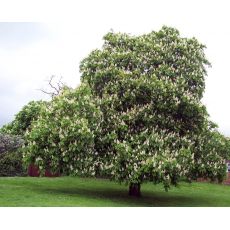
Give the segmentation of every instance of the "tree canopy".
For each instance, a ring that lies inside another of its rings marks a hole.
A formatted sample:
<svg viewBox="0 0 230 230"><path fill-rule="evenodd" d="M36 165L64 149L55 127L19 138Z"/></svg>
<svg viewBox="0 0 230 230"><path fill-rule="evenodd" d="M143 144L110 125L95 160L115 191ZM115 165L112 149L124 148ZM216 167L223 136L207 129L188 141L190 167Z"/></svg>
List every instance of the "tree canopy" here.
<svg viewBox="0 0 230 230"><path fill-rule="evenodd" d="M167 190L171 184L176 185L181 178L193 179L199 176L222 180L226 171L225 160L230 151L226 139L216 131L215 126L209 120L209 115L201 101L205 88L205 81L206 69L209 63L204 54L205 46L201 44L194 38L185 38L181 37L178 30L168 27L163 27L160 31L138 36L132 36L127 34L110 32L104 36L104 44L102 48L93 51L80 64L81 78L81 85L75 89L63 89L61 94L53 98L51 102L44 106L37 120L32 123L31 128L26 135L27 144L24 149L24 159L28 162L35 162L43 171L47 166L54 170L60 169L65 174L99 176L113 179L130 185L130 194L134 195L139 193L141 183L145 181L162 182Z"/></svg>

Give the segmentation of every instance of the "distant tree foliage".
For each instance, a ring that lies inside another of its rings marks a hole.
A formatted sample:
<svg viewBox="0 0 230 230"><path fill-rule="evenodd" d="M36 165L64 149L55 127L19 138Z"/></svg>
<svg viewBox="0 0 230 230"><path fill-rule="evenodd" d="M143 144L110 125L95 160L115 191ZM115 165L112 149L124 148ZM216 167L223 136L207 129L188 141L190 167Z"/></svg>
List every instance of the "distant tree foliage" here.
<svg viewBox="0 0 230 230"><path fill-rule="evenodd" d="M43 108L37 120L33 122L30 132L26 133L25 138L27 143L24 149L24 159L25 163L29 164L32 162L39 166L40 171L42 172L46 169L50 169L54 171L60 171L65 174L70 175L94 175L93 166L96 160L94 152L94 137L98 131L98 127L100 123L100 112L95 105L91 93L90 89L87 84L81 84L81 86L75 89L71 89L67 87L63 88L59 95L53 98L54 99Z"/></svg>
<svg viewBox="0 0 230 230"><path fill-rule="evenodd" d="M26 130L28 130L33 120L35 120L38 118L41 108L47 103L44 101L31 101L21 109L21 111L16 114L15 118L12 122L8 124L3 126L0 130L0 133L7 133L13 135L18 135L22 136L25 134Z"/></svg>
<svg viewBox="0 0 230 230"><path fill-rule="evenodd" d="M26 175L26 171L23 166L23 162L22 158L23 158L21 149L25 141L25 133L30 131L30 127L32 122L37 119L40 113L41 107L47 103L43 101L31 101L26 105L16 114L15 118L12 122L8 124L3 126L0 130L0 176L22 176Z"/></svg>
<svg viewBox="0 0 230 230"><path fill-rule="evenodd" d="M212 181L219 180L221 183L226 176L226 164L225 160L230 160L230 139L219 133L214 127L217 127L211 121L207 128L201 134L196 136L193 138L194 144L194 160L195 162L192 175L193 175L193 178L203 177L204 178L211 179Z"/></svg>

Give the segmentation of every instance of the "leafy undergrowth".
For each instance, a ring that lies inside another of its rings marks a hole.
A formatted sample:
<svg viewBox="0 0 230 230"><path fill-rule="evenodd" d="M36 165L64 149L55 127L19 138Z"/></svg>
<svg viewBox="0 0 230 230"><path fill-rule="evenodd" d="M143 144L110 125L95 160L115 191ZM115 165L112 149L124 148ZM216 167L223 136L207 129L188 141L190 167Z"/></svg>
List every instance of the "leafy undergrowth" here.
<svg viewBox="0 0 230 230"><path fill-rule="evenodd" d="M202 206L200 207L230 206L230 186L206 183L182 183L177 187L173 187L167 192L164 191L162 184L156 185L150 183L142 185L142 197L138 198L128 196L128 187L124 185L120 185L110 181L102 179L97 179L70 177L48 178L16 177L9 178L5 177L0 177L0 206L3 207L7 206L14 207L31 207L35 206L44 207L67 207L72 206L76 207L80 206L89 207L123 207L121 206L131 207L140 206L145 207L149 206L156 207L189 207Z"/></svg>

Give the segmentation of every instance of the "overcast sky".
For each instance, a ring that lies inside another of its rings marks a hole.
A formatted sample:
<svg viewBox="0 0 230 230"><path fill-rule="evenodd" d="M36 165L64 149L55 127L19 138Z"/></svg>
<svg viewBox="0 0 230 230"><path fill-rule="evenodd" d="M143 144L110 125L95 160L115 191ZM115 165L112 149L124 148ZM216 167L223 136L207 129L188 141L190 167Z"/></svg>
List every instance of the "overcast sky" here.
<svg viewBox="0 0 230 230"><path fill-rule="evenodd" d="M103 35L112 29L116 32L125 32L135 35L158 30L164 25L175 27L179 30L182 36L189 37L195 37L207 46L206 53L207 57L212 64L212 68L208 68L208 75L206 79L206 90L203 102L206 106L212 120L219 125L219 130L224 134L230 136L230 87L229 68L230 42L230 14L227 0L209 1L194 0L190 1L183 0L172 1L168 0L154 1L143 0L137 1L118 0L100 1L80 0L76 1L69 1L64 6L58 3L39 6L34 4L31 11L20 14L20 5L16 4L12 10L10 3L0 10L1 19L0 30L0 126L13 120L15 114L26 104L31 100L48 99L47 95L38 90L47 86L46 80L52 75L62 76L64 82L73 87L80 83L79 62L90 53L94 48L101 48ZM42 21L42 23L34 22L18 22L20 21ZM17 22L5 22L17 20Z"/></svg>

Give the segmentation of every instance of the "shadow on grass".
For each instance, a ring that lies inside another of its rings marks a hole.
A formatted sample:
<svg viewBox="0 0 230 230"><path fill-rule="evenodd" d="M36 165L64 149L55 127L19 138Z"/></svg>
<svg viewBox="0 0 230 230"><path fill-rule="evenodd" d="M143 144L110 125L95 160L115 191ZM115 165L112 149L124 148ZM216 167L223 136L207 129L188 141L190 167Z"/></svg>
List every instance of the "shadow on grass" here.
<svg viewBox="0 0 230 230"><path fill-rule="evenodd" d="M38 187L36 188L37 192L38 190L42 193L48 193L54 196L71 196L71 198L91 200L93 205L82 205L85 206L98 206L103 207L108 206L113 207L117 206L118 207L124 206L129 207L204 207L208 205L209 201L206 197L192 197L189 195L182 195L168 192L160 191L155 192L145 191L142 192L142 196L138 198L134 197L130 197L128 194L127 188L121 187L120 189L116 188L90 188L86 188L82 187L56 188ZM107 205L104 204L107 203Z"/></svg>

